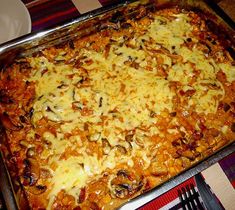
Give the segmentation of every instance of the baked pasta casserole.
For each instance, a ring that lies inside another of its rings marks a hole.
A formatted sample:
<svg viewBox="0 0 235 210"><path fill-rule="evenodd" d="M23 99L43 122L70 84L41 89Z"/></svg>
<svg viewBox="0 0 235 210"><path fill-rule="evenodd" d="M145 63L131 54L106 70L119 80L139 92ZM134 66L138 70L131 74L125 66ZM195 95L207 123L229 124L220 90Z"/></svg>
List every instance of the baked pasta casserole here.
<svg viewBox="0 0 235 210"><path fill-rule="evenodd" d="M212 29L214 23L201 12L181 9L177 7L167 8L159 10L149 9L140 6L138 16L126 18L117 12L95 32L39 51L31 56L17 59L12 65L3 69L0 76L0 119L5 130L7 145L0 145L6 156L11 174L20 194L27 198L28 209L76 209L114 209L130 199L147 191L173 177L228 144L235 139L235 62L227 50L225 41ZM21 205L23 210L26 205L25 201Z"/></svg>

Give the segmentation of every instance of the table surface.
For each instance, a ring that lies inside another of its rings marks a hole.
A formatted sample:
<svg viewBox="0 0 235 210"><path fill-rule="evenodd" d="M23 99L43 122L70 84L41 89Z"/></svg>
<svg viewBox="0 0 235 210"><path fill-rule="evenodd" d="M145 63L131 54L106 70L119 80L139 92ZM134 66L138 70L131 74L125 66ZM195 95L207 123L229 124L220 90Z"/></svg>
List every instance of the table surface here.
<svg viewBox="0 0 235 210"><path fill-rule="evenodd" d="M112 3L118 2L120 0L85 0L87 1L81 0L55 0L57 1L49 0L21 0L24 2L30 13L32 21L32 31L36 31L52 27L77 17L81 14L87 11L98 8L98 7L105 6ZM235 20L235 0L221 0L223 1L216 0L212 0L218 2L218 5L227 12L228 15Z"/></svg>

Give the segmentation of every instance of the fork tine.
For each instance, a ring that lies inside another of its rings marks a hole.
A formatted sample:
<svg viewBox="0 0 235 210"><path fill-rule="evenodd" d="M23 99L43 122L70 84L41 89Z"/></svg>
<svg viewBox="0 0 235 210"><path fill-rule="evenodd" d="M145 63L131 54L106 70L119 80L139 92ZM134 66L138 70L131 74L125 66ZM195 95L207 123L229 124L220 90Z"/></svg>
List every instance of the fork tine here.
<svg viewBox="0 0 235 210"><path fill-rule="evenodd" d="M189 185L186 185L186 189L188 193L190 202L191 204L193 209L197 209L196 205L195 205L193 196L189 187Z"/></svg>
<svg viewBox="0 0 235 210"><path fill-rule="evenodd" d="M182 190L185 201L186 199L186 204L188 208L188 210L193 210L190 204L190 201L186 191L184 187L182 187Z"/></svg>
<svg viewBox="0 0 235 210"><path fill-rule="evenodd" d="M190 184L190 186L192 190L193 193L192 193L197 205L197 208L200 210L204 210L204 208L199 200L199 193L197 192L196 191L193 185L194 184Z"/></svg>
<svg viewBox="0 0 235 210"><path fill-rule="evenodd" d="M181 190L179 188L178 191L178 195L180 199L180 200L183 210L186 210L185 204L185 200L183 199Z"/></svg>

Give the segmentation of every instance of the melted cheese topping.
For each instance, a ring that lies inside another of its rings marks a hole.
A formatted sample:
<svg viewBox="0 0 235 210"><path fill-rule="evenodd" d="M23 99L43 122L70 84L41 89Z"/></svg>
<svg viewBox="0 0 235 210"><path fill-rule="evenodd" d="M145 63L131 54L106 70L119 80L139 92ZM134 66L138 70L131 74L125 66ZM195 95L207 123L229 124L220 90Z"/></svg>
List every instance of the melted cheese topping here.
<svg viewBox="0 0 235 210"><path fill-rule="evenodd" d="M228 63L221 63L217 66L226 74L226 77L229 82L233 82L235 79L235 66L232 66Z"/></svg>
<svg viewBox="0 0 235 210"><path fill-rule="evenodd" d="M140 145L132 143L132 150L119 156L117 145L124 147L128 151L128 145L126 141L124 132L138 128L147 128L147 133L136 131L135 138L143 138L156 135L163 136L159 130L154 124L157 123L157 117L152 117L151 114L160 115L164 112L174 112L172 99L176 94L170 87L170 82L175 81L180 82L182 90L195 90L194 94L189 98L187 106L196 108L196 112L202 112L206 114L216 112L218 105L224 94L223 86L216 80L216 74L220 69L225 72L229 83L235 79L234 67L231 71L230 65L222 63L216 63L212 58L207 59L203 52L195 47L189 49L184 45L186 38L190 35L193 28L189 23L190 19L186 14L176 14L172 20L159 16L155 16L154 21L146 27L145 35L137 35L130 41L132 48L125 44L123 36L118 38L110 47L109 53L105 57L104 53L85 48L78 51L81 59L81 66L76 68L65 64L51 62L43 56L29 59L34 70L30 80L35 82L37 97L34 104L33 122L36 127L40 119L45 118L60 125L56 131L56 135L45 131L43 138L50 143L47 150L43 151L42 158L47 159L50 164L56 164L51 181L48 209L50 209L56 195L62 188L67 193L76 197L79 195L80 189L93 179L97 179L106 169L113 169L121 162L133 167L133 157L139 157L143 162L143 168L149 167L154 154L148 154L148 150L142 149ZM110 146L102 157L88 154L89 141L95 141L101 148L103 139L107 139ZM76 130L84 131L84 124L92 125L89 131L89 140L85 140L78 134L67 138L64 134L71 134ZM76 150L79 144L79 156L70 156L66 159L61 159L62 155L68 148ZM158 59L148 48L151 41L151 48L160 49L164 47L164 51L158 53ZM171 53L178 56L182 60L173 64ZM163 65L166 76L159 75L159 65ZM200 73L192 84L192 79L195 75L195 68ZM150 148L151 142L146 140L144 144L145 148ZM169 129L168 133L177 133L176 129ZM214 85L217 89L212 89L209 85ZM135 63L138 67L129 65ZM151 70L147 69L150 65Z"/></svg>
<svg viewBox="0 0 235 210"><path fill-rule="evenodd" d="M172 21L170 21L166 18L160 16L156 16L154 22L150 25L149 30L149 36L154 39L155 42L162 45L170 51L172 51L172 46L175 46L176 49L180 49L181 45L184 43L184 39L185 39L192 29L192 28L188 21L189 19L187 15L182 14L178 14L174 16L177 17Z"/></svg>

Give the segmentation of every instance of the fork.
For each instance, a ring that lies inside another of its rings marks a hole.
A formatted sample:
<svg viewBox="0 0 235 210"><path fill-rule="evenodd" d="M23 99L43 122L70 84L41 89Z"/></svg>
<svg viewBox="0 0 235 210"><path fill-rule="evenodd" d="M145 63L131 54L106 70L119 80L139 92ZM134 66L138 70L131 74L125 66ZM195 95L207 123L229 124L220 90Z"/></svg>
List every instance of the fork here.
<svg viewBox="0 0 235 210"><path fill-rule="evenodd" d="M205 210L205 209L202 205L199 199L199 194L195 189L193 185L194 184L189 184L191 185L186 185L186 187L182 187L181 189L178 189L178 193L183 210Z"/></svg>

